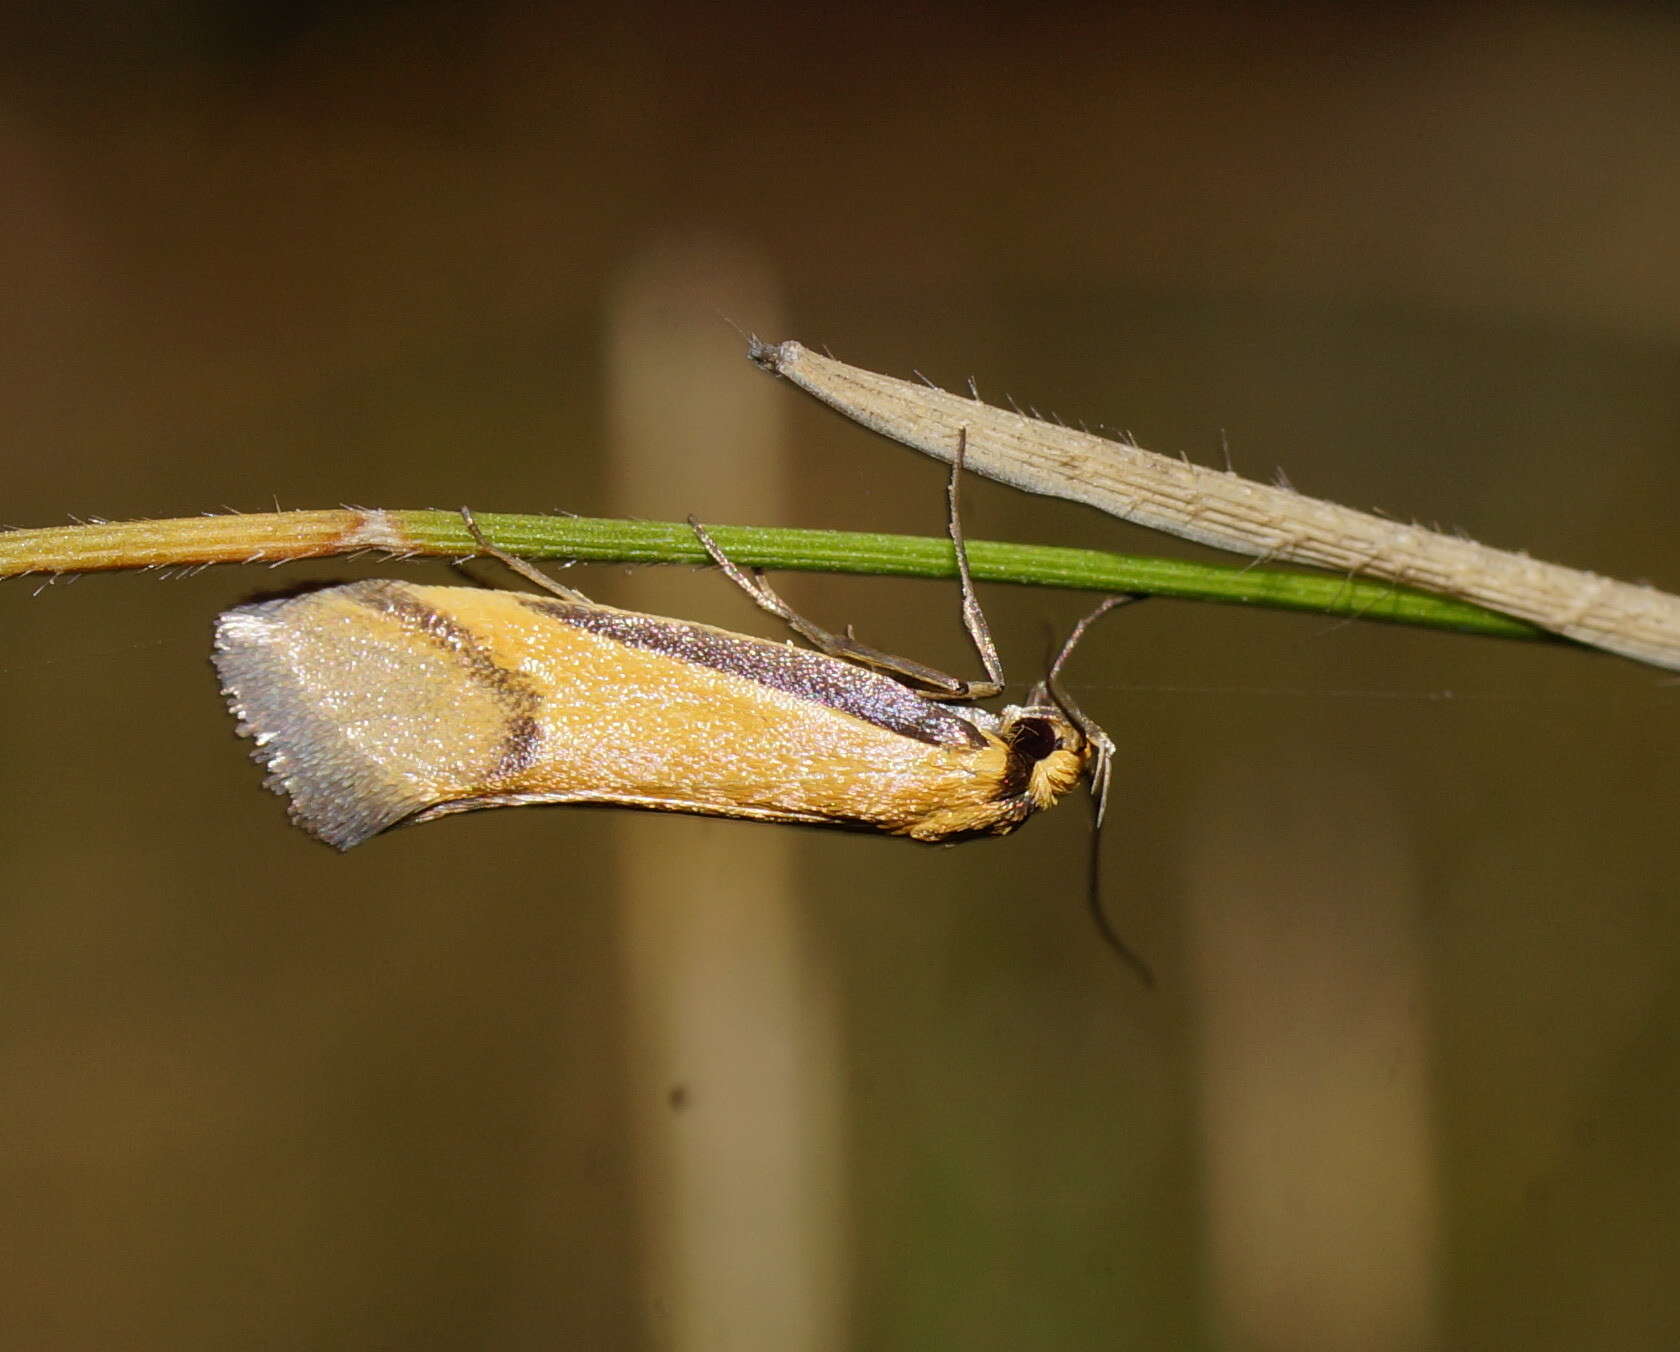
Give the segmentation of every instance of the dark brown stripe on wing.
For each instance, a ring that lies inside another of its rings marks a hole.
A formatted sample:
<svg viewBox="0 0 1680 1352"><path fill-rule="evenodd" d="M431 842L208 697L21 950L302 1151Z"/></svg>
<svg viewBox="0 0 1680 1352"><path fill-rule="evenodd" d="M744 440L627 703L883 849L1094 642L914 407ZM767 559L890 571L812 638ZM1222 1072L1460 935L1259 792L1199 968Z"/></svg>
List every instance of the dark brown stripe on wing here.
<svg viewBox="0 0 1680 1352"><path fill-rule="evenodd" d="M539 597L522 597L527 607L561 622L625 644L728 673L854 715L880 728L936 746L985 746L985 739L972 723L886 677L827 655L675 620Z"/></svg>
<svg viewBox="0 0 1680 1352"><path fill-rule="evenodd" d="M505 733L497 764L490 770L495 779L519 774L530 766L540 748L541 729L536 717L540 695L525 675L500 666L465 627L417 599L403 584L377 580L345 588L359 604L390 615L453 656L495 695L505 714Z"/></svg>

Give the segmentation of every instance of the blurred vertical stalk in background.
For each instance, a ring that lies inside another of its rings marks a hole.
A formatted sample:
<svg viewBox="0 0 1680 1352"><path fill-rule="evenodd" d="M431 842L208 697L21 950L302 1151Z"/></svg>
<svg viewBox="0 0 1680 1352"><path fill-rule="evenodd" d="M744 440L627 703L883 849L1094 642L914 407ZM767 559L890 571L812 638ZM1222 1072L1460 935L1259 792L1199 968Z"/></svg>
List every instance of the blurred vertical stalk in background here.
<svg viewBox="0 0 1680 1352"><path fill-rule="evenodd" d="M618 870L627 1012L626 1074L644 1259L644 1307L651 1343L671 1350L768 1349L791 1352L844 1345L844 1227L837 1036L831 993L801 931L795 833L756 826L616 812L610 817ZM730 511L773 522L792 515L783 422L790 401L774 384L739 380L734 345L718 342L717 306L750 306L754 317L776 313L772 284L762 263L723 244L677 239L631 260L610 295L605 348L613 506L626 514ZM614 598L623 604L660 613L708 615L728 602L729 584L717 576L663 570L632 575Z"/></svg>

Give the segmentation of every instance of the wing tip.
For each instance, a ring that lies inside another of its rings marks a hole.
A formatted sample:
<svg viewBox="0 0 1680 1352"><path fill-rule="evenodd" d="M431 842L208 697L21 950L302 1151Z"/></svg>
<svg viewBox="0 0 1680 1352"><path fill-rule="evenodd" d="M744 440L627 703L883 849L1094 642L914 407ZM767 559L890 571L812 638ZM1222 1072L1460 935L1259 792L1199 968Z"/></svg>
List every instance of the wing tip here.
<svg viewBox="0 0 1680 1352"><path fill-rule="evenodd" d="M341 724L325 711L286 652L287 629L298 621L286 611L307 597L256 602L224 612L217 620L212 661L239 734L252 740L251 757L267 771L266 787L287 799L290 818L310 834L343 852L409 816L419 808L397 785L381 777L345 735Z"/></svg>

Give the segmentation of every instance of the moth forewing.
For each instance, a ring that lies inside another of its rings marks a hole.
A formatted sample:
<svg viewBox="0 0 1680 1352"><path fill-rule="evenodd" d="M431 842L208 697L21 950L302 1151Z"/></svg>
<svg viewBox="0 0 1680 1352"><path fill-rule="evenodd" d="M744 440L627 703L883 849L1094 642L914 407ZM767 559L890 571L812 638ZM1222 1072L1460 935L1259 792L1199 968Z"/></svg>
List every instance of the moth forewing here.
<svg viewBox="0 0 1680 1352"><path fill-rule="evenodd" d="M992 713L926 699L901 683L837 657L695 624L587 603L505 591L368 581L235 608L219 618L214 659L231 707L298 824L343 850L394 824L479 808L537 803L598 803L769 821L841 825L936 841L1007 832L1080 782L1098 749L1077 722L1049 701Z"/></svg>
<svg viewBox="0 0 1680 1352"><path fill-rule="evenodd" d="M820 650L812 652L707 626L599 606L489 543L466 508L461 515L479 547L552 595L370 581L239 607L219 617L214 659L231 706L297 823L343 850L390 826L473 809L536 803L599 803L750 819L860 827L932 842L1008 832L1091 775L1105 789L1113 743L1057 687L1056 676L1078 639L1113 600L1078 625L1027 704L992 713L958 704L1000 693L1003 669L975 592L960 524L959 487L967 436L961 431L946 495L965 626L987 673L986 681L964 681L827 631L796 614L760 576L737 568L696 521L690 524L716 564L761 607L785 621Z"/></svg>

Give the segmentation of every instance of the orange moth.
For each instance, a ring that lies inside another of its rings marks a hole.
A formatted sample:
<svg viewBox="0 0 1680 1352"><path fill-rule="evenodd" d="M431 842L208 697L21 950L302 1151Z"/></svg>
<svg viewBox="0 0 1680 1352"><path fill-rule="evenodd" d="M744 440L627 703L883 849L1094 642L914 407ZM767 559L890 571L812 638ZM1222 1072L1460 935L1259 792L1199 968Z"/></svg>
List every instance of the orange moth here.
<svg viewBox="0 0 1680 1352"><path fill-rule="evenodd" d="M966 624L989 674L984 683L958 680L820 629L794 614L759 576L741 571L695 526L712 557L759 605L789 622L817 651L697 624L599 605L489 545L466 516L481 549L542 586L548 594L370 580L235 607L217 619L214 659L231 710L299 826L345 850L390 827L480 808L549 803L593 803L777 822L839 825L939 842L1006 833L1089 777L1101 805L1113 743L1057 689L1056 673L1093 615L1079 625L1028 702L993 713L969 704L1001 690L1001 667L974 594L956 515L960 456L948 491Z"/></svg>

